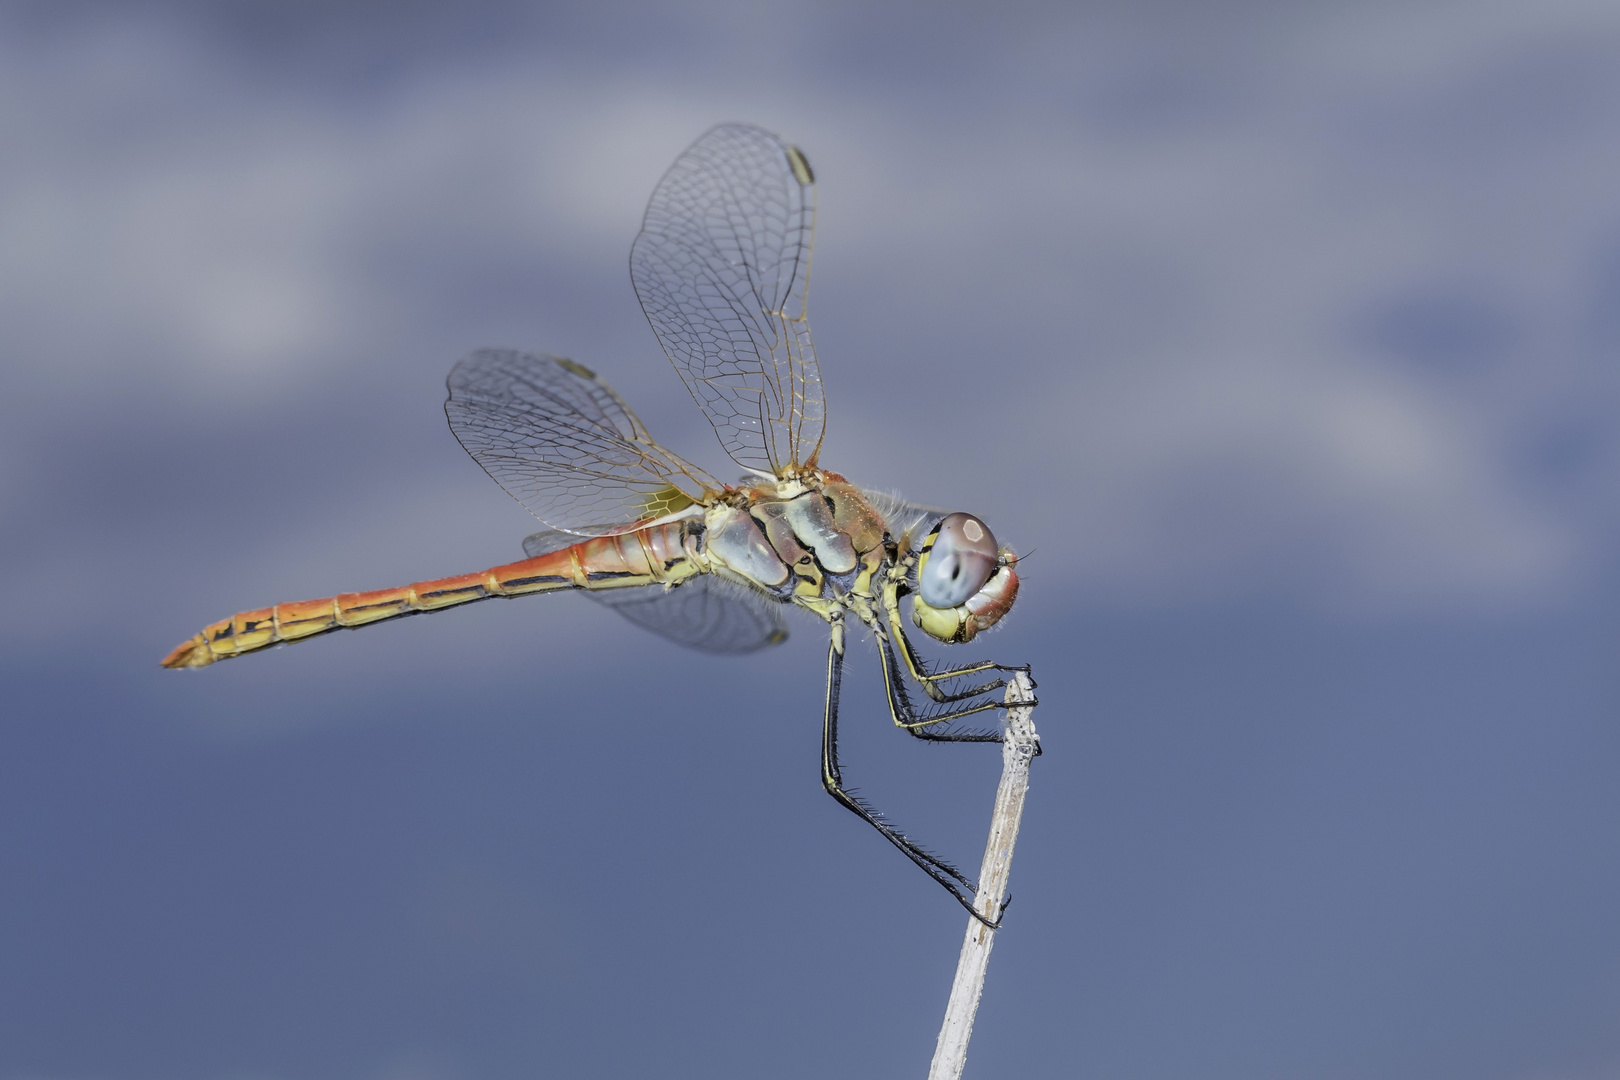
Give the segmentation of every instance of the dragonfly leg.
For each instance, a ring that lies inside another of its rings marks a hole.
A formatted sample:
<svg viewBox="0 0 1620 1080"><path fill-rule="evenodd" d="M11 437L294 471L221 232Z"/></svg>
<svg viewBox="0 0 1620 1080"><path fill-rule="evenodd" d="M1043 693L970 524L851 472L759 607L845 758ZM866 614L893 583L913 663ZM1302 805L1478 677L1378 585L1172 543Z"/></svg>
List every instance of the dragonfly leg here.
<svg viewBox="0 0 1620 1080"><path fill-rule="evenodd" d="M909 674L935 702L946 703L964 700L1006 687L1006 679L998 678L974 687L957 691L946 691L940 684L950 680L988 672L1015 672L1028 670L1028 665L1014 666L1003 665L992 661L981 661L954 668L930 671L927 664L919 657L905 632L901 621L897 591L884 597L890 631L904 660ZM873 630L882 633L876 625Z"/></svg>
<svg viewBox="0 0 1620 1080"><path fill-rule="evenodd" d="M822 748L822 781L825 789L838 802L879 831L884 837L943 887L977 919L993 929L999 927L976 912L970 894L977 891L977 885L950 863L922 849L891 824L871 805L849 792L844 785L837 753L837 732L842 666L844 655L844 627L841 619L833 619L828 659L827 691Z"/></svg>
<svg viewBox="0 0 1620 1080"><path fill-rule="evenodd" d="M909 638L897 619L892 619L891 624L898 650L904 659L907 671L933 701L943 704L970 699L1006 687L1006 680L998 677L982 684L955 691L946 691L941 684L953 679L979 674L989 671L1003 671L1009 669L993 662L979 662L954 669L930 671L927 663L918 656Z"/></svg>
<svg viewBox="0 0 1620 1080"><path fill-rule="evenodd" d="M876 637L883 665L886 695L893 723L909 734L920 739L944 742L1003 742L1002 735L992 731L949 731L950 723L964 717L1004 707L1004 702L997 699L984 700L957 708L932 708L920 713L912 703L904 681L904 675L891 642L880 633ZM971 692L947 697L946 704L952 704L1006 685L998 681Z"/></svg>

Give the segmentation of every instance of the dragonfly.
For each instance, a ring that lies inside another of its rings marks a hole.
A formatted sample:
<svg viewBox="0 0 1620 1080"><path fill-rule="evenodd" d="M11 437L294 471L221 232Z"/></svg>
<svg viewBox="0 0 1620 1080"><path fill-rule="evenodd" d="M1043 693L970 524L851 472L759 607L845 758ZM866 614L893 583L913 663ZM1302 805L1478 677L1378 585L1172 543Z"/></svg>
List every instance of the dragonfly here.
<svg viewBox="0 0 1620 1080"><path fill-rule="evenodd" d="M547 527L524 540L525 559L479 572L244 611L206 627L161 661L167 668L195 668L329 632L492 598L581 590L640 626L687 646L714 653L747 653L786 641L785 609L806 611L826 623L829 639L820 769L825 791L893 844L983 922L971 899L977 884L951 863L918 845L845 784L838 754L840 688L848 633L858 624L877 645L892 722L917 739L944 742L1000 742L999 732L962 729L958 720L1005 707L998 694L1011 674L1029 668L984 661L952 666L927 663L914 648L903 625L902 600L909 598L913 626L946 645L968 643L1000 621L1018 597L1017 555L977 516L925 507L861 488L818 464L826 418L823 385L809 327L807 301L817 201L814 174L804 152L757 126L727 123L710 129L676 159L652 194L629 259L634 289L657 339L743 478L726 484L655 441L622 398L590 368L563 357L504 349L477 350L456 364L448 377L447 420L460 444L495 481Z"/></svg>

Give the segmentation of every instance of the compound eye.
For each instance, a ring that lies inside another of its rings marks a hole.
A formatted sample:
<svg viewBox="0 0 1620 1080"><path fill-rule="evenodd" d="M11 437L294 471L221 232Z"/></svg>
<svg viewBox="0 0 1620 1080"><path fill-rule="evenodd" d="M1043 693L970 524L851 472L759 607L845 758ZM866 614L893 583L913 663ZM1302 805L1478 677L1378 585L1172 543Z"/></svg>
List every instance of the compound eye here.
<svg viewBox="0 0 1620 1080"><path fill-rule="evenodd" d="M919 578L919 597L926 606L938 609L954 608L963 604L983 587L998 567L998 549L994 537L981 521L966 513L954 513L944 518L936 529L934 543Z"/></svg>

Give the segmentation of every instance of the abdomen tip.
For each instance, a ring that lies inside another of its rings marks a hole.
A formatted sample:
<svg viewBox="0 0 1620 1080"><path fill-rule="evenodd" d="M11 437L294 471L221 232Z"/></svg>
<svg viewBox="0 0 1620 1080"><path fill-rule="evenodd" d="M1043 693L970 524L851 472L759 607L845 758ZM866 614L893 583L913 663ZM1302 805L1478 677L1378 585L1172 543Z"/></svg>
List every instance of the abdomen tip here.
<svg viewBox="0 0 1620 1080"><path fill-rule="evenodd" d="M199 636L182 643L161 661L162 667L171 668L201 667L213 662L214 658L205 641Z"/></svg>

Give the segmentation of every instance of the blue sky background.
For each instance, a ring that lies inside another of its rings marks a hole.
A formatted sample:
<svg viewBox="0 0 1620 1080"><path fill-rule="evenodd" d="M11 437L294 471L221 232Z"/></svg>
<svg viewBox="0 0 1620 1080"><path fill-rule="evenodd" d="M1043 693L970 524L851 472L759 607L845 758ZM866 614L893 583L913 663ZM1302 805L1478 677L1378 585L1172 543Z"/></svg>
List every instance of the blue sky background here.
<svg viewBox="0 0 1620 1080"><path fill-rule="evenodd" d="M830 401L824 462L861 483L977 512L1030 558L1018 607L983 651L1036 665L1044 741L969 1076L1614 1080L1620 1055L1620 10L1605 2L981 5L167 3L0 4L0 1080L477 1080L540 1076L894 1077L926 1069L965 918L952 901L818 788L821 635L811 622L771 655L727 661L684 653L576 597L475 606L180 674L156 660L203 624L243 608L478 569L515 558L534 522L460 451L442 420L442 379L456 358L485 344L550 349L596 367L672 447L715 469L725 461L635 306L625 262L647 195L675 155L715 121L755 121L805 148L822 184L812 315ZM918 746L887 725L875 665L860 651L847 683L847 776L923 841L976 866L999 762L983 748Z"/></svg>

